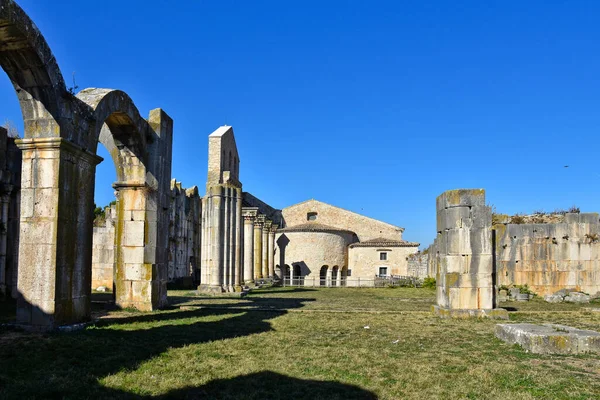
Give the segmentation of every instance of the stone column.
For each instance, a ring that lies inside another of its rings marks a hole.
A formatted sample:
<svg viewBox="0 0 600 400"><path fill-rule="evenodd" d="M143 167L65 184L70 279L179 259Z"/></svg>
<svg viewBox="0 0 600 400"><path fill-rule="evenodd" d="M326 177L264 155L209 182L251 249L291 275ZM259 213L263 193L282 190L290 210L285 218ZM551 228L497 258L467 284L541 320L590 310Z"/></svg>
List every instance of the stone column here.
<svg viewBox="0 0 600 400"><path fill-rule="evenodd" d="M294 284L293 277L294 266L292 264L289 268L289 275L290 283L289 283L291 287Z"/></svg>
<svg viewBox="0 0 600 400"><path fill-rule="evenodd" d="M17 322L38 330L47 330L66 324L71 324L89 320L90 314L93 203L95 168L102 158L87 152L63 138L50 137L48 138L22 139L15 141L23 154L19 254Z"/></svg>
<svg viewBox="0 0 600 400"><path fill-rule="evenodd" d="M263 279L262 270L262 264L263 232L263 227L265 220L265 215L258 215L254 225L254 256L253 254L254 262L254 279Z"/></svg>
<svg viewBox="0 0 600 400"><path fill-rule="evenodd" d="M201 270L201 284L199 289L203 291L214 292L222 292L223 276L223 254L224 250L223 235L223 227L224 219L222 206L224 187L220 186L207 187L207 194L202 200L202 233L203 231L202 243L203 249Z"/></svg>
<svg viewBox="0 0 600 400"><path fill-rule="evenodd" d="M326 278L326 286L331 288L332 284L333 268L329 268L327 269Z"/></svg>
<svg viewBox="0 0 600 400"><path fill-rule="evenodd" d="M275 236L277 228L277 224L273 223L270 228L269 232L268 243L268 272L271 279L275 278L275 266L274 262L275 246Z"/></svg>
<svg viewBox="0 0 600 400"><path fill-rule="evenodd" d="M8 208L10 197L10 192L12 188L8 185L4 185L4 192L0 194L0 298L6 295L7 282L6 275L7 246L8 224ZM0 185L0 191L3 191L2 184Z"/></svg>
<svg viewBox="0 0 600 400"><path fill-rule="evenodd" d="M486 316L502 318L508 318L506 310L496 308L496 300L494 291L491 216L491 208L485 203L485 191L481 189L462 189L445 192L437 198L437 228L438 234L433 246L433 252L438 257L439 267L436 278L437 286L437 304L434 308L435 313L441 316L464 317L477 317Z"/></svg>
<svg viewBox="0 0 600 400"><path fill-rule="evenodd" d="M340 267L338 267L336 277L336 286L340 287L342 286L341 282L342 274L342 268Z"/></svg>
<svg viewBox="0 0 600 400"><path fill-rule="evenodd" d="M265 220L265 221L262 233L262 274L263 278L270 278L269 271L269 234L272 224L272 220Z"/></svg>
<svg viewBox="0 0 600 400"><path fill-rule="evenodd" d="M254 224L258 212L257 209L248 209L244 208L242 212L244 219L244 228L243 245L244 249L243 256L243 262L244 266L243 273L243 282L247 284L254 282L253 266L254 268Z"/></svg>

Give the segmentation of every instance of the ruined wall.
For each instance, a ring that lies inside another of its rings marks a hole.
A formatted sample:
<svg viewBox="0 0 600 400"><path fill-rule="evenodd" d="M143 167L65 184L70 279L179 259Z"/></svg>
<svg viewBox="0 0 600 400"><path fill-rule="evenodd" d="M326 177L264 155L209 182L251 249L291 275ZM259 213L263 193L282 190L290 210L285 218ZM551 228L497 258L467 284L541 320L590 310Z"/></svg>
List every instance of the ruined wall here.
<svg viewBox="0 0 600 400"><path fill-rule="evenodd" d="M105 216L103 221L96 220L93 230L92 265L92 289L97 289L100 287L105 287L112 291L113 289L113 279L115 259L115 226L117 215L117 208L115 204L105 208Z"/></svg>
<svg viewBox="0 0 600 400"><path fill-rule="evenodd" d="M21 152L15 144L15 138L8 137L6 129L0 127L0 296L8 295L16 298L19 235L21 170L22 160Z"/></svg>
<svg viewBox="0 0 600 400"><path fill-rule="evenodd" d="M170 282L179 281L185 286L192 286L193 281L199 282L200 266L201 208L201 199L196 186L189 189L182 188L181 183L173 179L171 183L171 193L169 215L169 237L168 278Z"/></svg>
<svg viewBox="0 0 600 400"><path fill-rule="evenodd" d="M407 265L407 272L408 276L415 277L422 279L428 276L433 276L428 274L429 257L428 253L415 253L408 256Z"/></svg>
<svg viewBox="0 0 600 400"><path fill-rule="evenodd" d="M337 207L315 200L309 200L283 209L282 211L285 227L290 227L307 223L307 213L317 213L315 222L337 228L355 232L361 242L382 237L387 239L400 240L402 239L403 228L398 227Z"/></svg>
<svg viewBox="0 0 600 400"><path fill-rule="evenodd" d="M548 224L499 224L494 226L496 233L496 241L495 246L497 279L498 285L529 285L534 292L540 295L551 294L561 289L567 288L591 294L600 293L600 222L598 213L585 213L579 214L569 213L564 216L564 222Z"/></svg>

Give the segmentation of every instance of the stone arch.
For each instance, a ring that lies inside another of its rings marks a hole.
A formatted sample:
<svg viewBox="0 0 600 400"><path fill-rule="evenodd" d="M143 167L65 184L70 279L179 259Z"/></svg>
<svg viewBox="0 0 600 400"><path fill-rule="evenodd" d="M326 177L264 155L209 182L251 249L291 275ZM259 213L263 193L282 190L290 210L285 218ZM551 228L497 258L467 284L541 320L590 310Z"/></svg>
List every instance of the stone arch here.
<svg viewBox="0 0 600 400"><path fill-rule="evenodd" d="M331 286L337 286L339 285L338 278L339 266L336 265L332 267L331 274Z"/></svg>
<svg viewBox="0 0 600 400"><path fill-rule="evenodd" d="M323 265L320 270L319 277L319 286L328 286L328 269L329 269L328 265Z"/></svg>
<svg viewBox="0 0 600 400"><path fill-rule="evenodd" d="M24 119L25 137L17 142L23 153L18 281L18 303L17 322L38 329L50 329L60 325L85 321L90 317L92 228L95 169L101 158L95 155L98 141L106 135L106 145L119 166L127 165L136 166L122 174L124 190L130 192L125 206L119 209L119 217L140 224L124 226L124 236L128 241L119 250L125 264L144 268L126 268L116 274L128 284L122 285L121 304L146 309L156 308L166 303L166 264L168 236L157 227L166 216L163 210L166 202L160 195L169 190L171 167L172 120L160 109L152 110L148 121L143 119L127 95L118 91L96 90L97 102L90 104L84 100L90 93L86 91L77 97L67 90L57 62L41 33L22 9L11 0L0 0L0 65L7 74L17 93ZM144 235L128 234L136 230L144 231ZM105 123L110 134L101 132ZM144 236L144 241L140 246L139 237Z"/></svg>
<svg viewBox="0 0 600 400"><path fill-rule="evenodd" d="M77 126L86 125L89 116L85 107L80 107L72 102L72 95L66 88L62 74L55 58L46 40L26 13L13 0L0 0L0 65L6 73L14 86L21 108L25 126L24 138L39 138L62 137L81 146Z"/></svg>

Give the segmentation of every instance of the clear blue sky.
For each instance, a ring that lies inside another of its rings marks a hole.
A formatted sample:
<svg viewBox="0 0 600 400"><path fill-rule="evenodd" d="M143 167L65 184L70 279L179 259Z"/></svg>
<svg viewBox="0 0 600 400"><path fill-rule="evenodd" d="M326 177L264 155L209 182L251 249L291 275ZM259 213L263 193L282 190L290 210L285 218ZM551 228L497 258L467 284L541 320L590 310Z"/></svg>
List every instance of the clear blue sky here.
<svg viewBox="0 0 600 400"><path fill-rule="evenodd" d="M600 125L600 1L191 1L70 1L22 0L18 3L26 10L48 40L69 85L74 70L78 87L114 87L128 92L144 116L151 108L161 107L174 118L173 175L187 187L197 185L204 194L207 156L207 135L223 123L234 126L241 159L241 178L245 189L278 208L314 198L406 228L405 239L430 244L435 235L435 197L445 190L457 188L486 188L488 201L500 212L513 213L579 206L584 211L599 211L600 171L598 160ZM110 202L115 172L105 151L100 152L107 160L98 167L96 200L100 205ZM22 123L16 97L5 75L1 74L0 116Z"/></svg>

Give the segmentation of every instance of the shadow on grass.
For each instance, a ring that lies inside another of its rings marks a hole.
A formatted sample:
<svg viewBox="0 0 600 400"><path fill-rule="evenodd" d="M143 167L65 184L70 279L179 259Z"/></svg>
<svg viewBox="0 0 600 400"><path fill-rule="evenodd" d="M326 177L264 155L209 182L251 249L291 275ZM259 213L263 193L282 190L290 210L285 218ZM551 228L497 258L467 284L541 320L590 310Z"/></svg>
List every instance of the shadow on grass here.
<svg viewBox="0 0 600 400"><path fill-rule="evenodd" d="M270 320L285 315L286 310L251 312L236 310L236 305L231 305L231 310L226 306L215 309L206 309L135 314L120 318L103 318L95 326L79 332L38 335L21 334L9 331L0 332L0 399L20 398L147 398L129 392L110 389L98 383L103 378L121 371L136 370L143 363L170 350L213 341L231 339L272 331ZM276 399L280 398L317 399L353 398L370 399L376 398L373 394L351 386L333 382L304 381L269 372L213 381L200 387L190 387L168 393L161 398ZM278 299L285 301L287 309L302 307L302 303L311 299Z"/></svg>
<svg viewBox="0 0 600 400"><path fill-rule="evenodd" d="M237 377L230 379L214 380L202 386L195 388L187 388L173 392L158 398L215 399L250 399L254 400L273 399L317 400L358 399L378 399L373 393L355 386L334 382L297 379L269 371L264 371L257 373Z"/></svg>
<svg viewBox="0 0 600 400"><path fill-rule="evenodd" d="M255 291L251 292L250 292L248 296L251 297L254 295L259 294L266 294L289 293L309 292L313 292L317 291L317 289L307 288L294 288L286 289L283 287L273 290L269 288L267 289L256 289Z"/></svg>

